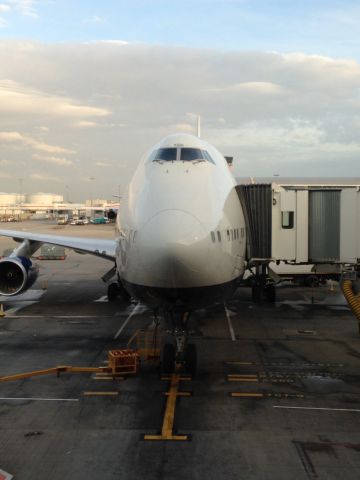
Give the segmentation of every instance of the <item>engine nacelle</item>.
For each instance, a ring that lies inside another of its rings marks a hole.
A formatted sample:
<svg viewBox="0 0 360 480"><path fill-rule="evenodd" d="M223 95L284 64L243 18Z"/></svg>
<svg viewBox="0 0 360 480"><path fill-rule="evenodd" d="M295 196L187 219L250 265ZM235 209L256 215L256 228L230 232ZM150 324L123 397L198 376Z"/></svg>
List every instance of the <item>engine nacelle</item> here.
<svg viewBox="0 0 360 480"><path fill-rule="evenodd" d="M8 296L16 295L27 290L27 289L31 287L36 280L39 272L37 265L34 265L29 258L20 256L18 257L8 257L0 260L0 294Z"/></svg>

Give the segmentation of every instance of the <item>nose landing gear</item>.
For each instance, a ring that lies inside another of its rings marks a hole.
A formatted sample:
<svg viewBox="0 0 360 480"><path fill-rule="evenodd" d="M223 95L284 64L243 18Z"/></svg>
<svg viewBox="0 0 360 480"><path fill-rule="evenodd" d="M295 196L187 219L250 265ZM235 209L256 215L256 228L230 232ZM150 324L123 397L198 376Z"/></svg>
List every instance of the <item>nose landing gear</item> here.
<svg viewBox="0 0 360 480"><path fill-rule="evenodd" d="M163 348L162 365L162 369L164 373L173 373L175 369L175 364L180 364L184 371L189 374L193 375L196 373L197 365L197 355L196 344L188 344L188 321L190 316L190 312L180 313L172 310L165 315L166 320L171 323L171 331L175 338L175 345L171 343L166 343Z"/></svg>

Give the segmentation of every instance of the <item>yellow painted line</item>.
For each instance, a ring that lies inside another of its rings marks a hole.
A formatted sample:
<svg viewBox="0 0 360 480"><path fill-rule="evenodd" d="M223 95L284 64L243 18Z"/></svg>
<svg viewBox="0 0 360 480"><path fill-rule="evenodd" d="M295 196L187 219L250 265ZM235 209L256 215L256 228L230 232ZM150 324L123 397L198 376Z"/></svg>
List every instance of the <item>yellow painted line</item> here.
<svg viewBox="0 0 360 480"><path fill-rule="evenodd" d="M192 379L192 377L190 376L185 376L179 375L179 380L182 381L191 381ZM172 376L163 376L162 375L161 380L166 380L170 381L172 380Z"/></svg>
<svg viewBox="0 0 360 480"><path fill-rule="evenodd" d="M124 380L124 377L115 377L115 378L111 376L104 376L100 377L93 377L93 380L118 380L116 381Z"/></svg>
<svg viewBox="0 0 360 480"><path fill-rule="evenodd" d="M179 392L175 393L176 396L190 396L193 394L190 392ZM174 393L172 392L165 392L163 393L165 396L174 395Z"/></svg>
<svg viewBox="0 0 360 480"><path fill-rule="evenodd" d="M234 392L230 394L232 395L230 396L234 397L251 398L260 398L264 397L264 394L262 393L246 393Z"/></svg>
<svg viewBox="0 0 360 480"><path fill-rule="evenodd" d="M259 383L259 379L257 378L245 378L237 377L235 378L228 378L228 381L231 382L252 382Z"/></svg>
<svg viewBox="0 0 360 480"><path fill-rule="evenodd" d="M119 392L111 391L102 391L104 392L98 391L87 391L82 393L85 396L115 396L119 395Z"/></svg>
<svg viewBox="0 0 360 480"><path fill-rule="evenodd" d="M163 419L163 423L161 433L160 435L144 435L144 440L171 441L185 441L189 439L189 435L174 435L173 431L176 403L178 396L189 396L191 392L179 392L179 384L182 379L191 379L191 377L182 377L179 372L181 365L177 364L175 367L175 372L170 378L170 386L169 391L164 393L167 397L165 411Z"/></svg>
<svg viewBox="0 0 360 480"><path fill-rule="evenodd" d="M249 362L233 361L228 361L230 362L226 362L226 364L231 365L255 365L255 362Z"/></svg>
<svg viewBox="0 0 360 480"><path fill-rule="evenodd" d="M188 440L188 436L186 435L170 435L166 436L160 435L144 435L144 440L157 441L186 441Z"/></svg>

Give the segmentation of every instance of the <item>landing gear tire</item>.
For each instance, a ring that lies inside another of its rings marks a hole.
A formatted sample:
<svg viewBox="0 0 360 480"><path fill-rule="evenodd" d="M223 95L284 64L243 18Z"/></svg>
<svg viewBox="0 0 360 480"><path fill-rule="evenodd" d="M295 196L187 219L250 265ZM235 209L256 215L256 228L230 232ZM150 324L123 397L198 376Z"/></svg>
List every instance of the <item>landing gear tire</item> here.
<svg viewBox="0 0 360 480"><path fill-rule="evenodd" d="M185 351L185 372L191 375L195 375L196 374L197 366L197 354L196 345L192 344L188 344Z"/></svg>
<svg viewBox="0 0 360 480"><path fill-rule="evenodd" d="M108 286L107 294L109 302L114 302L118 300L125 302L129 302L131 298L127 291L126 291L122 285L123 284L115 283L116 282L112 283Z"/></svg>
<svg viewBox="0 0 360 480"><path fill-rule="evenodd" d="M262 287L259 285L254 285L252 288L252 300L257 303L261 302L262 292Z"/></svg>
<svg viewBox="0 0 360 480"><path fill-rule="evenodd" d="M117 283L111 283L108 287L107 294L109 303L110 302L115 302L118 298L120 292L119 291L119 287Z"/></svg>
<svg viewBox="0 0 360 480"><path fill-rule="evenodd" d="M168 343L166 344L165 344L163 349L162 366L162 372L166 374L170 374L174 372L175 366L175 349L174 345Z"/></svg>
<svg viewBox="0 0 360 480"><path fill-rule="evenodd" d="M268 285L266 288L266 296L267 300L271 303L275 303L276 301L276 290L274 285Z"/></svg>

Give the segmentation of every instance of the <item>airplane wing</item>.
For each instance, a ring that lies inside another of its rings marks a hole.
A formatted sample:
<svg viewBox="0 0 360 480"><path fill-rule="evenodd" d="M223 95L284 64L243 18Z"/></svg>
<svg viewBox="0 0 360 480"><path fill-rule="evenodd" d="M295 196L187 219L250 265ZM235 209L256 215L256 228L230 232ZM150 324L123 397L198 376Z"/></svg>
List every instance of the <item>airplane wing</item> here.
<svg viewBox="0 0 360 480"><path fill-rule="evenodd" d="M0 236L12 237L16 241L28 240L31 242L36 242L40 244L46 243L61 246L75 250L77 252L90 254L113 261L115 260L116 240L100 239L55 235L41 234L21 231L0 229Z"/></svg>

